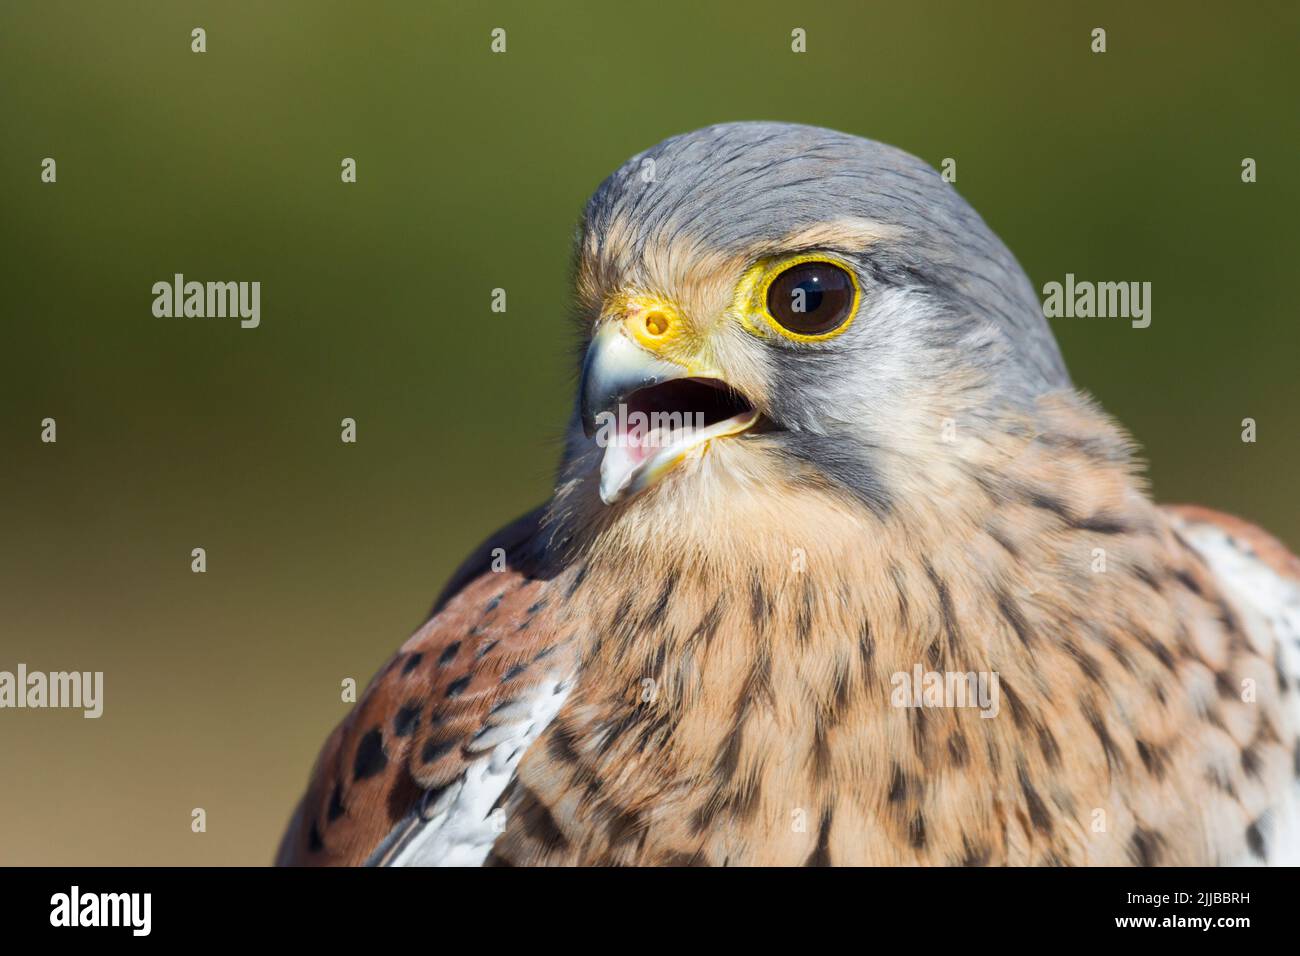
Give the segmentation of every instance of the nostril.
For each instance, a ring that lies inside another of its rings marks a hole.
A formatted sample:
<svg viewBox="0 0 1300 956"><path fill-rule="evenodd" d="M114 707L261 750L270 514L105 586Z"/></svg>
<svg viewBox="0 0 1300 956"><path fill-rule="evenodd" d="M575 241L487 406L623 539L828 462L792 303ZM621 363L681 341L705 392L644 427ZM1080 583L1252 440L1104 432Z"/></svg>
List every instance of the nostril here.
<svg viewBox="0 0 1300 956"><path fill-rule="evenodd" d="M651 310L646 313L643 318L644 326L648 334L655 337L660 337L667 333L670 323L668 317L662 312L655 310Z"/></svg>

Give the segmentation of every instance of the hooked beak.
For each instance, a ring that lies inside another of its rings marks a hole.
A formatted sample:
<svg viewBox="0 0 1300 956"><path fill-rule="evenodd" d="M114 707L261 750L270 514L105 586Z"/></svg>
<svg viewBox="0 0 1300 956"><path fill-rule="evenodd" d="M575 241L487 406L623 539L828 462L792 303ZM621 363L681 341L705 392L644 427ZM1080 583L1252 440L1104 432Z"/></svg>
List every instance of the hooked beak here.
<svg viewBox="0 0 1300 956"><path fill-rule="evenodd" d="M580 386L580 412L584 433L604 450L600 475L600 495L609 506L649 488L681 461L702 455L712 440L745 432L758 421L759 412L741 395L717 377L693 375L681 365L657 357L626 334L621 322L608 322L598 330L585 356Z"/></svg>

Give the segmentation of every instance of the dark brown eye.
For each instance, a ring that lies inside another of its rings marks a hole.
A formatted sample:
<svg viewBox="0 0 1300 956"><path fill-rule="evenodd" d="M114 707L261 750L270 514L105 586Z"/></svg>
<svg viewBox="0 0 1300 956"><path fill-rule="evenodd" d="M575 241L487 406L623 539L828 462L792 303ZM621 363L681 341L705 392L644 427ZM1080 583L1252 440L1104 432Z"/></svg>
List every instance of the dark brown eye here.
<svg viewBox="0 0 1300 956"><path fill-rule="evenodd" d="M845 269L830 263L811 261L797 264L779 274L767 289L767 307L770 315L786 330L799 335L815 336L827 334L840 327L849 317L854 304L855 290L853 280Z"/></svg>

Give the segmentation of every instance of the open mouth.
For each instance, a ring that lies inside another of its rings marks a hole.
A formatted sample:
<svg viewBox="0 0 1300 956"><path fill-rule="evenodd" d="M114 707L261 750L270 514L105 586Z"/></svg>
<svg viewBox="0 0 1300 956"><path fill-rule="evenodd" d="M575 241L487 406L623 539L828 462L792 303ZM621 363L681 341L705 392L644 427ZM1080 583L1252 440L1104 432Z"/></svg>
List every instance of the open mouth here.
<svg viewBox="0 0 1300 956"><path fill-rule="evenodd" d="M756 424L760 415L743 396L720 380L703 378L680 378L636 389L613 411L604 412L595 440L606 450L601 465L600 494L607 505L628 497L656 482L665 472L688 457L702 455L711 440L745 432Z"/></svg>

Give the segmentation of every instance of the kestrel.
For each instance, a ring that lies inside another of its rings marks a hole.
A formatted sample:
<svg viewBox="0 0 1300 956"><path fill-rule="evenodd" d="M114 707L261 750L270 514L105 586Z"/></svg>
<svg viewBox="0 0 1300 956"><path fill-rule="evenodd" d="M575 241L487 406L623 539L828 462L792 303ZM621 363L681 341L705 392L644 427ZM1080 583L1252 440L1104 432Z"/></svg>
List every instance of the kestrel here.
<svg viewBox="0 0 1300 956"><path fill-rule="evenodd" d="M1031 285L1009 250L934 169L890 146L820 128L739 122L673 137L625 163L588 200L578 242L575 297L587 354L552 499L491 537L456 573L425 622L388 663L325 745L278 853L281 864L1008 865L1227 864L1297 860L1299 561L1259 528L1207 509L1154 505L1140 475L1131 438L1073 385ZM991 707L949 698L964 686L996 693Z"/></svg>

